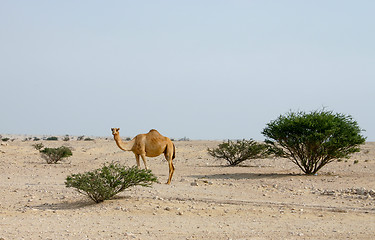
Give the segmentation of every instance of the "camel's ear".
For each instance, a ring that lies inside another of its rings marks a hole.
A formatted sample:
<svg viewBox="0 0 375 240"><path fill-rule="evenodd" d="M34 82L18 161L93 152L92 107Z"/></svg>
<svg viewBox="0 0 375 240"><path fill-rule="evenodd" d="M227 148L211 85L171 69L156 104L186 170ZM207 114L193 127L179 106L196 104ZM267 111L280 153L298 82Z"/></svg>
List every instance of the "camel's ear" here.
<svg viewBox="0 0 375 240"><path fill-rule="evenodd" d="M113 131L113 128L111 128L111 131Z"/></svg>
<svg viewBox="0 0 375 240"><path fill-rule="evenodd" d="M118 132L120 129L121 128L117 128Z"/></svg>

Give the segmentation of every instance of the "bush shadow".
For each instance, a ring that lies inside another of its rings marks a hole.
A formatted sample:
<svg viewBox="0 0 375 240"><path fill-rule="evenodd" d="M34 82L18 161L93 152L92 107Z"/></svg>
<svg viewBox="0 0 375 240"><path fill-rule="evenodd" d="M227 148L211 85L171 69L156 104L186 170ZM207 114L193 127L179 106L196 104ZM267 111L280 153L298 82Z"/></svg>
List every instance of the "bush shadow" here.
<svg viewBox="0 0 375 240"><path fill-rule="evenodd" d="M92 206L98 204L93 201L88 199L86 200L81 200L72 202L64 201L66 202L56 203L45 203L40 205L34 206L32 206L33 209L44 210L53 210L51 211L60 210L74 210L84 208L90 206Z"/></svg>
<svg viewBox="0 0 375 240"><path fill-rule="evenodd" d="M103 204L107 204L115 200L124 199L128 199L131 197L125 196L116 196L111 199L100 203L97 203L92 200L88 198L75 201L66 201L58 203L45 203L40 205L34 206L32 206L33 209L44 210L54 211L59 210L75 210L93 206L98 206Z"/></svg>

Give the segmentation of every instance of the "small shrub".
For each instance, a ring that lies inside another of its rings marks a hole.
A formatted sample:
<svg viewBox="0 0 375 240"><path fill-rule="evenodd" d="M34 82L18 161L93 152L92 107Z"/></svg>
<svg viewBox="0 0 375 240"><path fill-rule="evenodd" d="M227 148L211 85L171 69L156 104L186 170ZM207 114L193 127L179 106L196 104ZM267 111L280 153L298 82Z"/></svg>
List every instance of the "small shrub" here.
<svg viewBox="0 0 375 240"><path fill-rule="evenodd" d="M310 113L300 112L295 113L291 112L289 114L280 116L275 120L268 123L266 128L261 132L267 137L266 141L277 156L288 158L302 170L305 174L314 174L320 170L323 166L337 159L348 158L353 153L361 151L359 146L365 142L366 138L361 135L361 130L356 121L354 121L350 115L346 115L335 113L328 111L320 110L322 111L314 111Z"/></svg>
<svg viewBox="0 0 375 240"><path fill-rule="evenodd" d="M72 156L72 153L69 147L62 146L58 148L45 148L42 150L40 150L40 152L42 156L46 161L49 164L54 164L60 161L65 158Z"/></svg>
<svg viewBox="0 0 375 240"><path fill-rule="evenodd" d="M95 140L89 137L87 137L83 140L86 141L93 141Z"/></svg>
<svg viewBox="0 0 375 240"><path fill-rule="evenodd" d="M182 137L184 138L181 138L177 141L189 141L191 140L187 137Z"/></svg>
<svg viewBox="0 0 375 240"><path fill-rule="evenodd" d="M47 141L56 141L59 139L57 137L54 136L46 138Z"/></svg>
<svg viewBox="0 0 375 240"><path fill-rule="evenodd" d="M44 147L43 143L37 143L32 145L35 149L39 151Z"/></svg>
<svg viewBox="0 0 375 240"><path fill-rule="evenodd" d="M77 139L77 141L81 141L85 139L84 138L85 136L83 134L82 136L78 136Z"/></svg>
<svg viewBox="0 0 375 240"><path fill-rule="evenodd" d="M131 167L131 168L118 164L112 163L108 165L105 164L102 168L91 171L81 174L73 174L67 177L65 183L66 187L71 187L76 189L80 193L84 194L97 203L110 199L117 194L130 187L140 185L138 186L150 187L152 183L157 182L157 178L151 173L151 170L138 169L137 167Z"/></svg>
<svg viewBox="0 0 375 240"><path fill-rule="evenodd" d="M248 140L241 140L233 141L229 140L218 145L218 148L212 149L208 148L207 150L210 155L216 158L225 159L229 164L229 165L233 166L237 165L242 162L249 159L264 158L268 156L266 144L258 143L252 139Z"/></svg>
<svg viewBox="0 0 375 240"><path fill-rule="evenodd" d="M0 139L4 142L6 142L10 140L10 138L6 138L8 137Z"/></svg>
<svg viewBox="0 0 375 240"><path fill-rule="evenodd" d="M65 135L63 139L63 141L69 141L70 139L69 135Z"/></svg>
<svg viewBox="0 0 375 240"><path fill-rule="evenodd" d="M40 141L40 138L36 137L35 138L34 136L33 141Z"/></svg>

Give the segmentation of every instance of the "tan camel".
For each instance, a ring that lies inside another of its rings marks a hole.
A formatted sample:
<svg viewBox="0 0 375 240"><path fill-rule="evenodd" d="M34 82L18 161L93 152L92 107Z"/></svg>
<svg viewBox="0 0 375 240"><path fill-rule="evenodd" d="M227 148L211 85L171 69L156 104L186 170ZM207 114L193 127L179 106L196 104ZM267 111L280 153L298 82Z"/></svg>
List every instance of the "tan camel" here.
<svg viewBox="0 0 375 240"><path fill-rule="evenodd" d="M164 153L165 158L168 162L169 166L169 176L167 184L170 184L175 169L172 161L175 157L175 147L172 141L167 137L161 135L158 131L154 129L150 130L147 134L140 134L133 138L132 140L124 142L121 139L119 133L120 128L112 128L112 133L116 142L117 146L121 149L125 151L132 151L135 155L138 168L140 168L140 161L139 157L141 156L144 163L146 170L147 166L146 157L156 157Z"/></svg>

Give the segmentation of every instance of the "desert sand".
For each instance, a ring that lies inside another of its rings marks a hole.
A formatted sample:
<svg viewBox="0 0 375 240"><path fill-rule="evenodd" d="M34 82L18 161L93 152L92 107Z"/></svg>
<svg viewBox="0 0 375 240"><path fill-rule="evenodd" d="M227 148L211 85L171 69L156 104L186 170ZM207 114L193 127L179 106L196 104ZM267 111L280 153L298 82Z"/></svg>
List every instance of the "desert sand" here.
<svg viewBox="0 0 375 240"><path fill-rule="evenodd" d="M166 185L168 174L168 165L162 156L155 158L148 158L148 166L158 178L161 184L154 184L151 188L135 187L121 193L113 199L97 204L71 188L66 188L64 182L68 175L92 170L101 167L104 163L115 161L131 166L135 165L134 155L130 152L122 152L111 137L89 141L40 141L47 147L70 146L73 151L73 156L58 164L46 164L32 144L38 143L33 141L23 141L22 137L16 137L15 141L9 141L0 147L0 239L198 239L375 239L375 143L369 142L362 147L362 152L353 155L350 159L326 165L317 176L302 175L298 168L287 159L263 159L251 160L238 167L226 167L225 161L215 159L207 154L207 147L216 147L220 141L175 141L176 148L175 171L171 185Z"/></svg>

